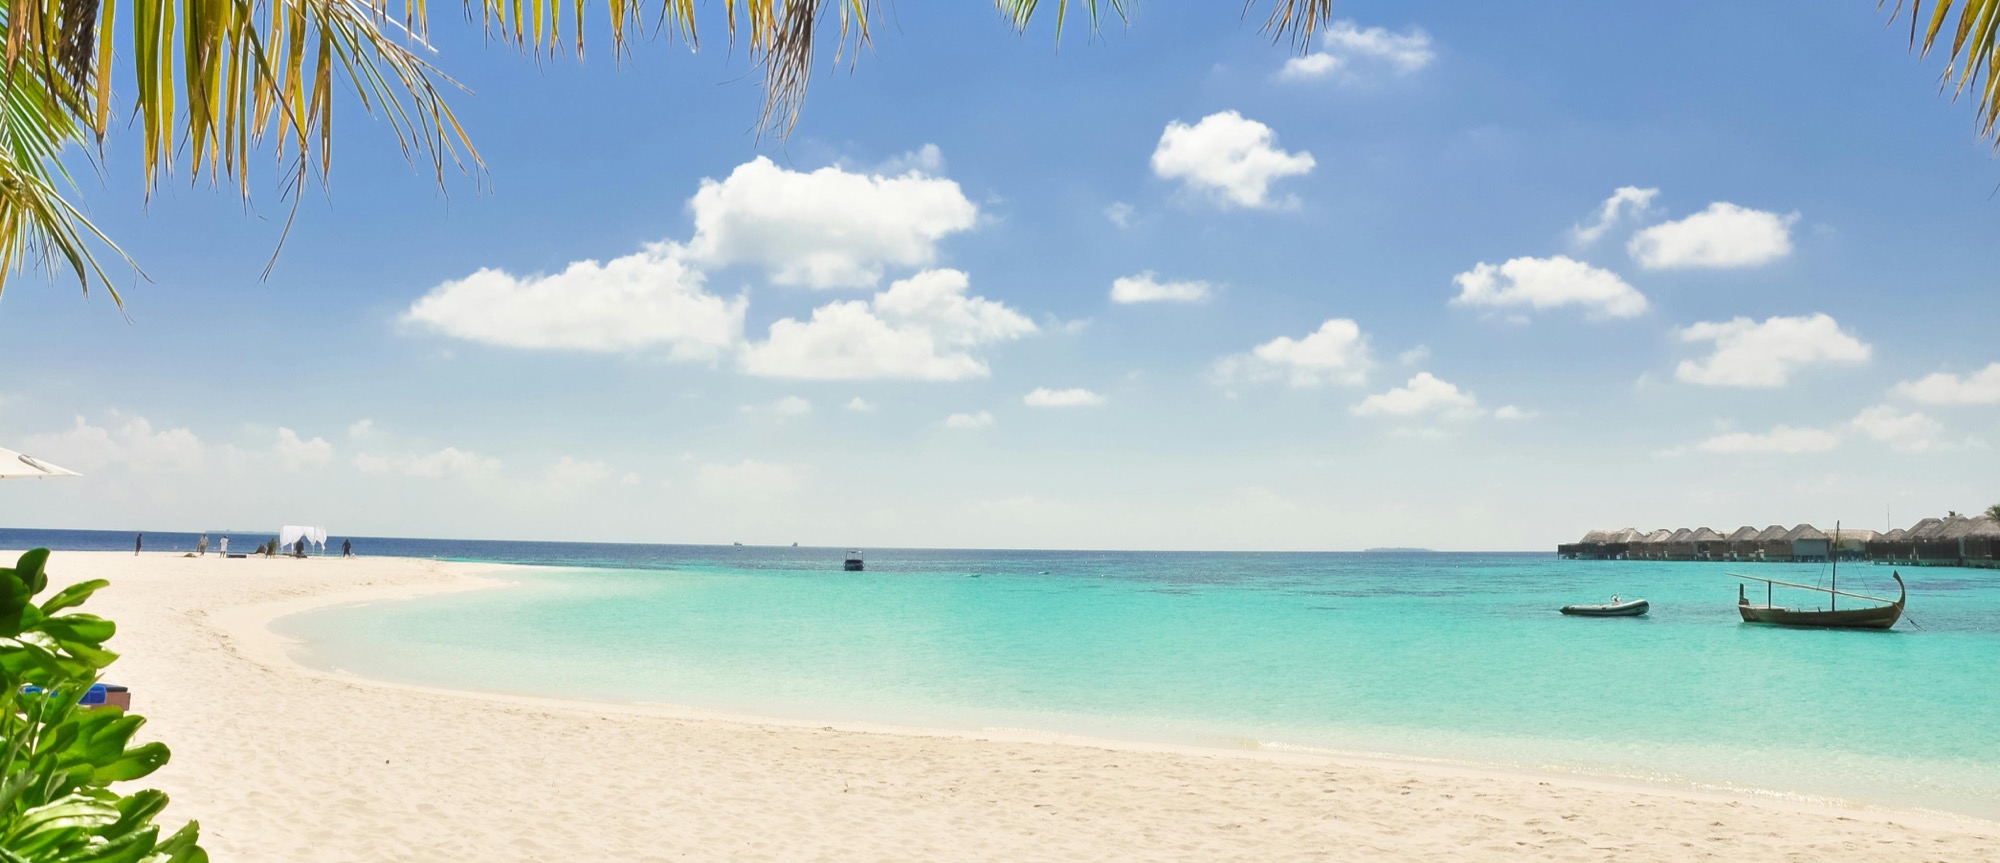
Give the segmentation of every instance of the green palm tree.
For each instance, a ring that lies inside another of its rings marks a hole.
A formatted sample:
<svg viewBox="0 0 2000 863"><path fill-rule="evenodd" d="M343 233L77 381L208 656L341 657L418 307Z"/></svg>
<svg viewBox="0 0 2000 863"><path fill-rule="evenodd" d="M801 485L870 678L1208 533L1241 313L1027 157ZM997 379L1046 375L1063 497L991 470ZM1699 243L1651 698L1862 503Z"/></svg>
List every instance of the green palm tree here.
<svg viewBox="0 0 2000 863"><path fill-rule="evenodd" d="M458 86L427 57L428 0L316 0L7 0L0 8L6 50L0 58L0 286L31 262L53 279L68 273L86 293L97 284L123 307L101 256L138 268L74 203L71 170L81 164L95 168L104 138L113 132L113 101L129 102L132 124L116 133L137 135L147 195L178 167L193 181L205 175L231 181L249 198L252 155L268 148L277 158L280 194L296 208L304 188L330 171L335 93L352 92L368 112L387 121L404 153L443 183L447 167L477 175L485 166L446 98ZM859 57L878 17L875 0L727 0L698 16L695 0L608 0L601 7L578 0L466 0L466 15L492 37L535 55L584 52L586 28L618 56L638 37L657 34L699 46L701 28L720 26L762 70L765 97L761 128L783 133L793 126L824 38L833 40L835 56ZM1266 31L1302 45L1331 12L1330 0L1274 0ZM1005 21L1024 29L1039 11L1037 0L994 0ZM1081 13L1094 28L1106 12L1124 17L1126 0L1080 0ZM1071 4L1060 0L1055 5L1058 39Z"/></svg>
<svg viewBox="0 0 2000 863"><path fill-rule="evenodd" d="M1985 510L1985 516L1992 519L2000 520L2000 503L1996 503Z"/></svg>

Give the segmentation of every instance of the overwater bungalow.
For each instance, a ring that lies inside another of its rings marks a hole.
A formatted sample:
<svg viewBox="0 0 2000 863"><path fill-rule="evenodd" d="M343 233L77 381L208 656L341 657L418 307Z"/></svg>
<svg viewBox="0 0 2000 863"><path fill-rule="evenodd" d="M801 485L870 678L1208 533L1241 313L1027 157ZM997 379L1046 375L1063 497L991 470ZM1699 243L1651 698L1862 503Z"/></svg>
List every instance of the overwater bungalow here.
<svg viewBox="0 0 2000 863"><path fill-rule="evenodd" d="M1725 559L1735 561L1744 561L1758 559L1756 538L1759 532L1754 526L1746 525L1726 536Z"/></svg>
<svg viewBox="0 0 2000 863"><path fill-rule="evenodd" d="M1914 560L1914 545L1908 538L1908 531L1903 528L1894 528L1877 536L1866 544L1866 556L1870 561L1895 563Z"/></svg>
<svg viewBox="0 0 2000 863"><path fill-rule="evenodd" d="M1631 546L1643 540L1645 535L1634 528L1628 527L1611 536L1605 545L1605 553L1608 559L1626 559L1629 555Z"/></svg>
<svg viewBox="0 0 2000 863"><path fill-rule="evenodd" d="M1693 538L1695 530L1691 528L1682 528L1673 532L1666 542L1665 559L1675 561L1690 561L1695 559L1695 546Z"/></svg>
<svg viewBox="0 0 2000 863"><path fill-rule="evenodd" d="M1809 524L1799 524L1786 534L1786 538L1792 546L1791 559L1798 562L1825 562L1831 558L1831 538L1824 532Z"/></svg>
<svg viewBox="0 0 2000 863"><path fill-rule="evenodd" d="M1695 530L1691 538L1695 560L1722 560L1727 558L1728 540L1723 534L1708 527L1702 527Z"/></svg>
<svg viewBox="0 0 2000 863"><path fill-rule="evenodd" d="M1792 547L1788 535L1788 529L1780 525L1770 525L1758 533L1757 540L1759 559L1769 562L1787 562L1792 560Z"/></svg>
<svg viewBox="0 0 2000 863"><path fill-rule="evenodd" d="M1664 527L1648 532L1626 548L1626 557L1633 559L1666 559L1666 538L1675 533Z"/></svg>
<svg viewBox="0 0 2000 863"><path fill-rule="evenodd" d="M1957 537L1947 535L1962 517L1949 517L1944 519L1928 518L1921 520L1909 530L1908 537L1912 544L1912 561L1920 564L1949 565L1960 558L1960 547Z"/></svg>
<svg viewBox="0 0 2000 863"><path fill-rule="evenodd" d="M1830 535L1832 550L1843 560L1857 560L1867 558L1867 545L1881 535L1879 532L1867 529L1847 528L1839 528Z"/></svg>

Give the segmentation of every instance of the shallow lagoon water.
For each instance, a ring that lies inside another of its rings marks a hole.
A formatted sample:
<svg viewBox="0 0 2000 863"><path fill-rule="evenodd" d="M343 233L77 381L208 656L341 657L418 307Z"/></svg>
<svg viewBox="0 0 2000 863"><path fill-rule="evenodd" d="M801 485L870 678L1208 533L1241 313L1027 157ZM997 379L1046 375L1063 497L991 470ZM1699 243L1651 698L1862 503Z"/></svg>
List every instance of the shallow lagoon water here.
<svg viewBox="0 0 2000 863"><path fill-rule="evenodd" d="M1221 554L923 551L871 553L867 573L840 573L838 550L654 547L650 556L590 561L636 568L559 569L508 575L512 588L318 611L278 622L309 664L410 683L588 699L668 703L767 716L953 728L1012 727L1199 745L1329 748L1586 772L1673 782L1732 785L2000 816L2000 571L1909 569L1911 621L1888 633L1794 630L1740 624L1730 570L1807 583L1825 583L1825 566L1558 561L1545 554ZM1614 593L1653 601L1645 619L1577 619L1555 613L1560 604L1605 600ZM1842 588L1893 596L1887 567L1843 566Z"/></svg>

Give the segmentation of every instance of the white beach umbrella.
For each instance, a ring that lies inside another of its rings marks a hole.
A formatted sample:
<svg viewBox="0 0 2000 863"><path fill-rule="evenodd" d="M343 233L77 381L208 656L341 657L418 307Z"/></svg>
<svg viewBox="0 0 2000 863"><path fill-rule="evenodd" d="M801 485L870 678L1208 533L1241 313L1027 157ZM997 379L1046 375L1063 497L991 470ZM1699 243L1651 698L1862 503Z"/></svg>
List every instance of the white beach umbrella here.
<svg viewBox="0 0 2000 863"><path fill-rule="evenodd" d="M0 479L31 478L40 478L56 476L80 476L78 473L11 450L0 448Z"/></svg>

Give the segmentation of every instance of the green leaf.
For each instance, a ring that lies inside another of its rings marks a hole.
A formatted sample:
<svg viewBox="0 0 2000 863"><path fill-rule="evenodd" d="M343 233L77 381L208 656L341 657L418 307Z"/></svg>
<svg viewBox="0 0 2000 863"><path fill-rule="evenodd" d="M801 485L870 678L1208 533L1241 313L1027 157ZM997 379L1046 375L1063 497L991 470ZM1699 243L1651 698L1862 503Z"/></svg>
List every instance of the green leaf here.
<svg viewBox="0 0 2000 863"><path fill-rule="evenodd" d="M77 642L94 647L111 638L117 629L115 623L87 613L73 613L45 619L40 624L39 628L64 644L65 649Z"/></svg>
<svg viewBox="0 0 2000 863"><path fill-rule="evenodd" d="M96 591L108 586L109 582L103 579L93 580L74 584L62 590L39 607L43 615L52 615L61 610L80 605Z"/></svg>
<svg viewBox="0 0 2000 863"><path fill-rule="evenodd" d="M126 781L143 777L155 771L170 760L170 751L164 743L150 742L126 751L121 757L98 765L91 778L91 784L100 785L118 781Z"/></svg>
<svg viewBox="0 0 2000 863"><path fill-rule="evenodd" d="M15 568L19 578L30 588L30 595L38 594L47 587L47 576L45 570L46 562L50 554L48 548L36 548L25 552L18 561Z"/></svg>

